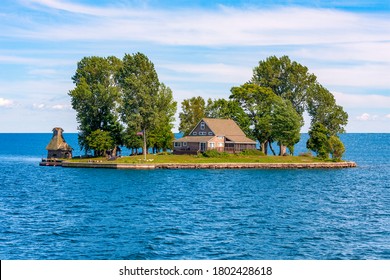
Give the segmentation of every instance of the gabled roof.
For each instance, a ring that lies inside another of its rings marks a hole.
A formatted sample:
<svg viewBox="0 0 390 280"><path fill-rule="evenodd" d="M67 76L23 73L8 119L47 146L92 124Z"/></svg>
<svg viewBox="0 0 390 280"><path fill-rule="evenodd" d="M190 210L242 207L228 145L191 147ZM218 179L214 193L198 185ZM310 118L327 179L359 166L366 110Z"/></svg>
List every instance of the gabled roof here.
<svg viewBox="0 0 390 280"><path fill-rule="evenodd" d="M216 136L186 136L181 138L180 138L173 141L174 142L190 142L188 143L195 142L207 142Z"/></svg>
<svg viewBox="0 0 390 280"><path fill-rule="evenodd" d="M65 139L64 139L62 134L63 130L62 128L57 127L53 129L53 135L51 140L47 146L46 145L46 150L72 150L72 147L66 143Z"/></svg>
<svg viewBox="0 0 390 280"><path fill-rule="evenodd" d="M227 141L238 143L246 143L255 144L256 141L249 139L236 123L231 119L223 119L207 118L203 118L193 129L190 134L191 135L193 131L201 122L205 122L209 129L213 132L215 136L224 136ZM206 136L187 136L183 138L181 138L174 141L179 142L194 142L202 142L194 140L200 137L204 140ZM183 140L186 137L187 141Z"/></svg>
<svg viewBox="0 0 390 280"><path fill-rule="evenodd" d="M204 121L207 125L214 133L215 135L220 136L229 136L227 135L234 136L242 136L246 137L245 133L241 130L239 126L231 119L219 119L207 118L203 118L202 121Z"/></svg>

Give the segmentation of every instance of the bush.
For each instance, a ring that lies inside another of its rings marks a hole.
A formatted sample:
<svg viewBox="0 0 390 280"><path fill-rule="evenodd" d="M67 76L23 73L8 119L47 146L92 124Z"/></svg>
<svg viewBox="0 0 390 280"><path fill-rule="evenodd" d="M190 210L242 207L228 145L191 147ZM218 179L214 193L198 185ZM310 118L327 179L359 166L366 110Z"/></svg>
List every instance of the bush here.
<svg viewBox="0 0 390 280"><path fill-rule="evenodd" d="M261 151L256 149L248 149L250 150L245 150L240 153L242 155L253 156L251 155L256 156L262 156L266 155Z"/></svg>
<svg viewBox="0 0 390 280"><path fill-rule="evenodd" d="M156 154L159 155L166 155L164 156L168 155L172 155L172 152L160 152Z"/></svg>
<svg viewBox="0 0 390 280"><path fill-rule="evenodd" d="M229 154L225 152L219 152L216 150L208 150L204 152L201 154L205 157L211 158L218 157L225 157L229 156Z"/></svg>
<svg viewBox="0 0 390 280"><path fill-rule="evenodd" d="M300 157L313 157L313 155L309 150L308 152L304 152L299 154Z"/></svg>

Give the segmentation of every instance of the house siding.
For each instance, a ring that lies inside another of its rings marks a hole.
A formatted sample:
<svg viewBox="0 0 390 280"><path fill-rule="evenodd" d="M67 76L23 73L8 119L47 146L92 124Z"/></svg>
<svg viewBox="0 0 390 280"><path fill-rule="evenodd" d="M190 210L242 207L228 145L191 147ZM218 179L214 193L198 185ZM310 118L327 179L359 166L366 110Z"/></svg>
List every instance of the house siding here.
<svg viewBox="0 0 390 280"><path fill-rule="evenodd" d="M210 128L209 128L205 122L199 122L198 124L189 135L190 136L214 136L214 134ZM202 130L202 123L204 123L204 127Z"/></svg>

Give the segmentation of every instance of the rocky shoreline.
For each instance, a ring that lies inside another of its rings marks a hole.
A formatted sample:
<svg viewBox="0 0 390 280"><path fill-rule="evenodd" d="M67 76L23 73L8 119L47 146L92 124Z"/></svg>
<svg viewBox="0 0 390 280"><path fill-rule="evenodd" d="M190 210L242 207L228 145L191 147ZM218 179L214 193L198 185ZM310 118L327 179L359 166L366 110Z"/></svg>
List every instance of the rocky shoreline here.
<svg viewBox="0 0 390 280"><path fill-rule="evenodd" d="M118 169L134 169L139 170L162 169L329 169L352 168L358 165L354 162L331 162L309 163L201 163L197 164L189 163L175 163L153 164L128 164L106 163L77 162L76 162L62 161L62 167L71 168L95 168Z"/></svg>

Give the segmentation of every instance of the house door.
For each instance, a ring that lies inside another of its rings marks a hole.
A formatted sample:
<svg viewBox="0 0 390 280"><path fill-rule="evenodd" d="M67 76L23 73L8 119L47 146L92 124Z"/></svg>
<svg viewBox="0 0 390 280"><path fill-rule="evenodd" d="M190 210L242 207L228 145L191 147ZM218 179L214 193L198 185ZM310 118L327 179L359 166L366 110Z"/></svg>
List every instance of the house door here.
<svg viewBox="0 0 390 280"><path fill-rule="evenodd" d="M206 150L206 143L202 142L200 144L200 151L203 152Z"/></svg>

